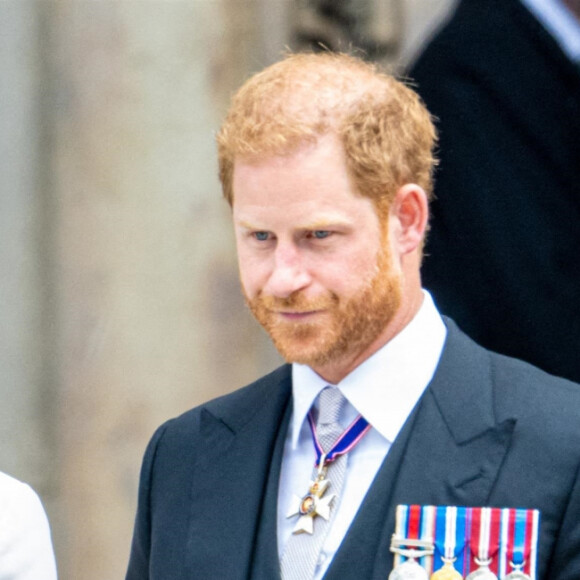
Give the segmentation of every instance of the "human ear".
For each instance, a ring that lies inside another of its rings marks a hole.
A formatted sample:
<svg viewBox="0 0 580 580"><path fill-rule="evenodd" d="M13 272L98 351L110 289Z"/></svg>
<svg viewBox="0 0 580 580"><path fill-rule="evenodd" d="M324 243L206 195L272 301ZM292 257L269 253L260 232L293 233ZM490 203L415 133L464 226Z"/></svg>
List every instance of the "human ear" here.
<svg viewBox="0 0 580 580"><path fill-rule="evenodd" d="M391 205L390 212L391 227L393 241L401 254L407 254L421 247L427 226L428 218L428 201L426 192L417 184L409 183L399 188Z"/></svg>

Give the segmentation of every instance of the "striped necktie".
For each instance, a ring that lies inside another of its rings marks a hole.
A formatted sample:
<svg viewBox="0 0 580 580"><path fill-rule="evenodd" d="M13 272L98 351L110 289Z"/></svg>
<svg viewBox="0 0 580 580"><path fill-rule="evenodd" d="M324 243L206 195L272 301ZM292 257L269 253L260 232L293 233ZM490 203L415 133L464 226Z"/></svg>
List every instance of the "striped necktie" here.
<svg viewBox="0 0 580 580"><path fill-rule="evenodd" d="M295 533L291 535L287 543L281 562L281 570L282 580L311 580L314 576L322 548L340 499L346 468L347 454L338 457L328 465L325 478L330 482L326 494L335 496L330 502L330 518L327 520L322 517L316 517L313 523L313 533ZM329 451L338 438L342 435L343 429L339 422L341 412L344 405L345 399L339 389L335 387L324 387L319 396L319 414L316 426L316 434L319 442L325 453ZM313 482L318 476L318 471L315 467L313 475Z"/></svg>

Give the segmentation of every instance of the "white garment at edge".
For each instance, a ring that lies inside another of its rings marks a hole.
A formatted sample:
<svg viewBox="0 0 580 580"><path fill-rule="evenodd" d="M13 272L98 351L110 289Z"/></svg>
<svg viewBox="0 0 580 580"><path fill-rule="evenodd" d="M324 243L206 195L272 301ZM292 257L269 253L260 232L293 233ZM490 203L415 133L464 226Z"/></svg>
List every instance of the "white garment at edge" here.
<svg viewBox="0 0 580 580"><path fill-rule="evenodd" d="M38 496L28 485L0 472L0 580L56 580L57 575L49 525L44 509Z"/></svg>
<svg viewBox="0 0 580 580"><path fill-rule="evenodd" d="M320 555L314 580L322 578L332 560L392 443L435 372L446 336L446 328L429 294L424 291L424 299L421 308L413 319L400 333L336 385L347 399L341 420L342 427L347 427L359 412L372 426L371 430L348 455L345 479L342 494L346 500L338 504ZM297 519L286 519L293 495L302 496L307 492L314 464L314 449L310 430L306 416L317 395L328 384L308 367L294 364L292 369L294 408L284 450L278 498L278 548L280 558Z"/></svg>

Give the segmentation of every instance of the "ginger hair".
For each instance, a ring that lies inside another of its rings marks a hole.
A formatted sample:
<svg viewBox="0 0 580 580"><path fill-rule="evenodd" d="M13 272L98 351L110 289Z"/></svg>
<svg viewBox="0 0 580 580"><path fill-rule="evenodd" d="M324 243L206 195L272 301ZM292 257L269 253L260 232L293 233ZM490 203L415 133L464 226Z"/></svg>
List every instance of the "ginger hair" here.
<svg viewBox="0 0 580 580"><path fill-rule="evenodd" d="M252 162L274 156L290 154L307 141L315 143L320 136L330 133L337 135L344 148L349 172L356 192L373 200L380 214L388 208L398 189L406 183L418 183L431 197L433 169L436 163L434 152L437 136L430 115L417 94L403 83L380 71L373 65L349 55L325 52L314 54L291 54L252 77L233 96L230 108L217 136L219 171L224 196L231 206L234 202L232 183L236 158Z"/></svg>

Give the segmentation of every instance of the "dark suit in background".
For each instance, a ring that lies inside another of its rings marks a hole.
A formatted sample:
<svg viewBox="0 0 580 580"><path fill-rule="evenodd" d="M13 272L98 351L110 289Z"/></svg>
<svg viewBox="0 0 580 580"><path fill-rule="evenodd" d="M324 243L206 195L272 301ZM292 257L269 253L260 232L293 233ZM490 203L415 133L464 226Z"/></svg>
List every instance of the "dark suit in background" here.
<svg viewBox="0 0 580 580"><path fill-rule="evenodd" d="M486 347L533 363L548 371L580 382L580 309L578 305L580 291L580 70L568 59L551 36L518 0L463 0L448 23L426 49L408 73L431 113L439 119L441 164L437 172L431 226L423 269L423 281L442 311L452 316L463 330Z"/></svg>
<svg viewBox="0 0 580 580"><path fill-rule="evenodd" d="M393 560L389 547L395 524L395 506L400 503L538 508L541 512L538 565L538 580L578 580L580 576L580 433L577 427L580 411L580 389L573 383L551 377L526 364L491 353L477 346L447 320L448 336L436 374L393 445L324 579L333 580L387 580ZM280 579L276 534L277 493L283 447L291 409L291 367L285 366L250 386L197 408L161 426L148 447L142 470L138 512L127 580L243 579L268 580Z"/></svg>

